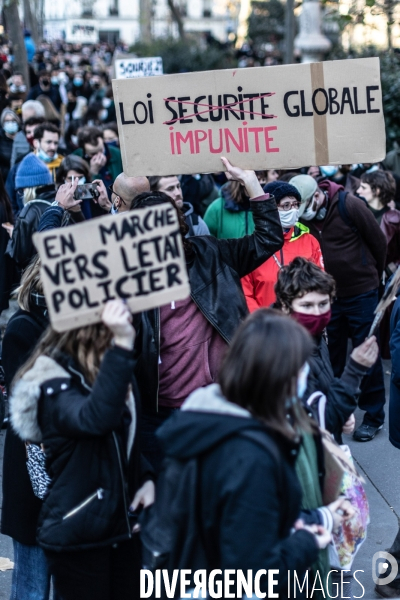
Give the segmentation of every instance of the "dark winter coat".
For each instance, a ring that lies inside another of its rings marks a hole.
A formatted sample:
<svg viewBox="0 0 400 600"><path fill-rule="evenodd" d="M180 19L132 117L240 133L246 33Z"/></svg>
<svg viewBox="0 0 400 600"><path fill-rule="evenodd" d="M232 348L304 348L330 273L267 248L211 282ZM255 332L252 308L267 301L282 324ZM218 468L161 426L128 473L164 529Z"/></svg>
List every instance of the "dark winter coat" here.
<svg viewBox="0 0 400 600"><path fill-rule="evenodd" d="M182 207L186 222L189 228L188 237L199 235L211 235L208 227L202 218L197 214L194 211L192 204L185 202Z"/></svg>
<svg viewBox="0 0 400 600"><path fill-rule="evenodd" d="M395 303L392 311L390 325L391 336L390 341L390 349L392 362L390 386L389 417L389 440L395 447L400 449L400 296Z"/></svg>
<svg viewBox="0 0 400 600"><path fill-rule="evenodd" d="M21 211L16 221L12 236L7 248L7 253L15 262L21 268L25 268L29 263L32 258L37 252L32 239L33 235L37 230L40 219L42 215L55 199L56 191L54 185L46 186L46 191L38 191L38 197L34 200L28 202Z"/></svg>
<svg viewBox="0 0 400 600"><path fill-rule="evenodd" d="M48 97L51 101L56 109L59 111L62 103L62 99L59 90L59 86L51 84L48 89L43 89L38 82L38 84L32 87L30 91L27 100L36 100L39 96L44 95Z"/></svg>
<svg viewBox="0 0 400 600"><path fill-rule="evenodd" d="M2 227L0 227L0 313L9 307L9 299L13 286L18 283L19 279L15 263L5 254L10 238L8 232ZM9 221L4 205L0 203L0 224Z"/></svg>
<svg viewBox="0 0 400 600"><path fill-rule="evenodd" d="M240 279L262 264L283 246L283 232L274 198L265 195L256 200L250 202L256 229L253 234L239 239L219 240L210 236L202 236L190 238L193 249L193 259L187 264L191 291L191 297L206 318L226 342L230 342L239 324L249 314ZM160 317L158 308L142 313L141 327L137 339L137 347L140 353L137 365L136 376L140 391L144 412L158 412L158 369L160 350Z"/></svg>
<svg viewBox="0 0 400 600"><path fill-rule="evenodd" d="M3 463L3 497L1 518L1 533L11 537L20 543L27 545L36 545L36 533L38 517L43 503L34 495L26 466L26 451L24 442L14 431L10 425L6 432ZM7 389L10 395L11 389L11 383L17 371L25 362L33 350L38 340L48 324L47 310L45 306L41 306L31 303L31 311L27 312L20 309L12 316L7 325L2 346L2 362L4 369Z"/></svg>
<svg viewBox="0 0 400 600"><path fill-rule="evenodd" d="M245 574L249 568L255 573L260 569L279 569L278 585L274 590L283 598L287 598L287 572L296 570L299 577L317 559L318 549L314 537L308 531L298 531L291 535L290 531L299 515L301 503L301 487L295 472L295 464L299 446L264 426L247 411L225 400L216 384L193 393L178 412L173 415L160 429L157 434L167 456L184 462L195 457L199 460L198 504L200 540L206 548L206 560L203 565L186 564L185 568L229 569L242 570ZM194 533L191 522L179 522L180 538L173 550L177 565L182 555L182 547ZM277 451L272 453L256 441L246 438L242 433L249 430L256 431L272 441ZM260 586L267 592L265 577ZM160 474L160 486L164 475Z"/></svg>
<svg viewBox="0 0 400 600"><path fill-rule="evenodd" d="M335 435L336 439L340 439L343 426L357 407L357 402L360 392L360 387L362 379L368 370L357 363L353 359L349 358L344 371L340 378L335 378L330 360L328 347L322 335L319 339L315 339L315 342L312 355L308 361L310 367L307 388L304 398L308 398L315 392L320 391L327 397L326 412L325 410L326 429Z"/></svg>
<svg viewBox="0 0 400 600"><path fill-rule="evenodd" d="M4 181L6 181L10 169L10 165L13 143L13 139L7 136L3 129L0 129L0 171Z"/></svg>
<svg viewBox="0 0 400 600"><path fill-rule="evenodd" d="M11 167L8 174L7 178L5 182L5 187L10 200L15 218L18 216L23 207L23 203L17 194L16 184L15 182L16 178L16 174L19 167L19 163Z"/></svg>
<svg viewBox="0 0 400 600"><path fill-rule="evenodd" d="M326 217L321 221L315 219L303 222L309 227L310 231L320 241L326 271L335 278L338 297L348 297L363 294L378 288L385 264L387 244L385 237L373 215L364 201L348 193L346 198L345 205L353 226L346 223L340 215L338 206L339 192L343 187L326 180L319 183L320 187L327 191L329 199Z"/></svg>
<svg viewBox="0 0 400 600"><path fill-rule="evenodd" d="M215 187L213 176L208 174L196 175L198 176L190 175L183 175L180 180L184 201L192 204L197 214L203 215L206 207L203 202L207 198L211 195Z"/></svg>
<svg viewBox="0 0 400 600"><path fill-rule="evenodd" d="M128 507L139 484L140 466L139 443L137 434L128 462L127 455L128 427L135 427L136 432L141 430L137 418L135 426L126 403L127 394L135 363L132 352L115 346L106 352L92 390L75 364L67 355L60 355L57 360L44 356L39 357L32 368L15 385L10 402L11 421L20 438L43 443L46 456L46 468L52 480L39 517L38 542L45 550L67 551L95 548L112 544L131 538L131 528L128 518ZM134 393L136 407L138 395Z"/></svg>

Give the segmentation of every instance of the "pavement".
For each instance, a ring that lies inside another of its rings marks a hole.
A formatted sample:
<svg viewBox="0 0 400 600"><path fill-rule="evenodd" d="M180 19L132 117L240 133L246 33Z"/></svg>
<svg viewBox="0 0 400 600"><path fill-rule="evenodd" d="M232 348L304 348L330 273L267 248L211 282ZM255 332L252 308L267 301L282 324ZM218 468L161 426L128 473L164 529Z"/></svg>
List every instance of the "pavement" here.
<svg viewBox="0 0 400 600"><path fill-rule="evenodd" d="M365 486L370 506L370 513L371 521L368 531L368 537L360 549L353 564L353 572L358 569L356 576L359 583L353 581L352 585L344 584L343 591L339 589L337 598L362 598L366 600L374 600L381 597L375 593L372 577L372 557L376 552L389 549L397 533L400 523L400 452L389 443L388 436L388 426L387 421L382 430L373 441L366 443L358 443L353 441L350 436L344 436L344 443L348 443L358 467L366 481ZM0 572L0 600L9 600L12 571ZM13 560L13 553L11 539L0 534L0 557L7 557ZM390 361L384 361L385 384L388 397L390 374ZM0 465L2 464L5 430L1 430L0 435ZM356 418L358 426L362 419L362 412L357 410ZM0 329L8 315L2 314L0 324ZM2 478L2 473L0 468L0 485ZM0 503L1 501L1 486L0 488Z"/></svg>

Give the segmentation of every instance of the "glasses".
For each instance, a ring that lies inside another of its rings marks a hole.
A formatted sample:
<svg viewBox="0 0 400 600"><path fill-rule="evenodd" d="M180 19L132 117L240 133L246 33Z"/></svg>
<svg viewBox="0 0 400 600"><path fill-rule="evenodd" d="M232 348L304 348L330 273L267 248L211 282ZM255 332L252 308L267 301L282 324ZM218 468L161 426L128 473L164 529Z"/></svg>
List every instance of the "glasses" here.
<svg viewBox="0 0 400 600"><path fill-rule="evenodd" d="M120 195L113 190L113 186L112 184L108 186L108 190L117 197L119 197L122 202L126 207L128 203L128 202L123 199Z"/></svg>
<svg viewBox="0 0 400 600"><path fill-rule="evenodd" d="M286 212L292 209L292 208L297 209L300 207L301 203L301 202L296 200L291 202L287 201L282 204L278 205L278 210L281 210Z"/></svg>

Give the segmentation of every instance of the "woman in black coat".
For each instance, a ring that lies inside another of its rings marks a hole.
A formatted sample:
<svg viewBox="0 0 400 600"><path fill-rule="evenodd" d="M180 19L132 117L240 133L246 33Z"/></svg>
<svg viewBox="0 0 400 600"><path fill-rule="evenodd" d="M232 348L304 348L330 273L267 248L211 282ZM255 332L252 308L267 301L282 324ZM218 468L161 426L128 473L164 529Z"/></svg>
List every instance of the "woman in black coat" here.
<svg viewBox="0 0 400 600"><path fill-rule="evenodd" d="M271 314L264 308L250 315L240 327L227 354L219 375L220 385L214 384L193 393L182 406L159 430L158 435L167 458L160 478L155 509L159 508L173 524L169 569L223 569L241 570L246 575L250 568L254 576L261 569L276 569L277 584L273 591L281 598L288 597L288 576L292 592L294 570L299 578L316 560L320 549L328 545L331 535L320 525L305 526L297 521L301 504L301 488L296 475L295 464L300 446L302 431L310 431L309 423L297 401L299 376L311 351L311 342L306 332L291 320ZM180 471L169 502L165 495L178 463ZM268 592L267 576L262 576L260 583L261 592Z"/></svg>
<svg viewBox="0 0 400 600"><path fill-rule="evenodd" d="M308 361L310 371L304 400L306 401L316 392L321 392L326 396L325 421L326 427L340 443L342 432L349 433L353 432L355 422L353 414L356 408L362 380L378 358L378 346L374 335L352 351L341 378L334 377L327 346L323 334L331 315L331 304L335 295L335 281L331 276L314 264L299 256L280 270L275 288L277 299L275 306L304 326L314 338L314 345L312 354ZM319 421L317 412L315 416Z"/></svg>
<svg viewBox="0 0 400 600"><path fill-rule="evenodd" d="M10 425L6 433L3 462L3 494L1 528L1 533L9 536L13 539L14 553L14 565L11 597L27 600L48 599L50 588L50 578L43 552L36 542L36 533L38 518L43 502L34 495L26 466L26 449L24 443ZM18 295L19 310L12 316L7 325L2 346L2 361L7 389L10 393L12 381L17 371L29 357L48 324L47 310L40 280L39 262L37 259L24 273Z"/></svg>
<svg viewBox="0 0 400 600"><path fill-rule="evenodd" d="M3 178L0 174L0 260L0 313L9 307L9 299L13 286L18 280L17 270L14 262L9 256L5 254L6 250L13 228L14 218L11 204L5 189Z"/></svg>
<svg viewBox="0 0 400 600"><path fill-rule="evenodd" d="M56 592L65 600L118 600L127 600L139 596L139 578L140 562L138 540L132 533L133 524L129 519L128 510L133 497L133 510L140 503L147 505L154 500L154 488L147 466L142 463L139 451L138 397L132 375L135 363L133 348L135 333L130 312L122 300L107 302L103 312L102 323L60 333L49 328L31 357L15 377L10 402L11 423L21 438L43 443L48 474L51 480L39 518L37 539L45 554Z"/></svg>

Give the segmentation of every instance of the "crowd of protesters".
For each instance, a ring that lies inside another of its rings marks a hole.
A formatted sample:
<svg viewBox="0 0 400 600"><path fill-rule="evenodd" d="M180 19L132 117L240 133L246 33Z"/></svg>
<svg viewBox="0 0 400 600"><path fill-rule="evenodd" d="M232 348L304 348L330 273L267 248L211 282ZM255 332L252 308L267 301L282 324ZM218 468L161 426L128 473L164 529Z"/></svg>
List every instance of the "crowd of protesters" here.
<svg viewBox="0 0 400 600"><path fill-rule="evenodd" d="M356 512L346 497L323 504L324 468L319 423L341 444L343 432L359 442L372 442L385 423L385 395L381 355L393 358L391 441L400 448L398 302L389 310L376 335L368 336L379 300L400 263L400 170L393 155L381 164L309 166L295 170L245 171L222 156L220 173L128 178L123 172L110 75L112 56L109 46L43 45L30 56L30 82L14 71L3 47L0 87L3 91L0 124L0 311L7 309L13 294L19 307L9 321L1 344L10 418L4 452L1 532L14 540L14 565L11 598L19 600L49 600L51 579L57 600L119 600L139 598L139 576L151 523L169 523L173 532L165 569L280 569L278 592L285 599L288 571L321 573L328 594L329 548L332 537ZM120 299L105 304L101 323L61 333L51 329L40 274L40 263L32 238L34 232L69 226L105 215L137 210L169 202L177 211L191 290L191 297L134 316ZM354 412L358 406L364 413L362 424L355 430ZM397 593L396 582L379 588L381 593ZM78 197L77 188L86 185L87 196ZM142 507L146 518L137 522Z"/></svg>

